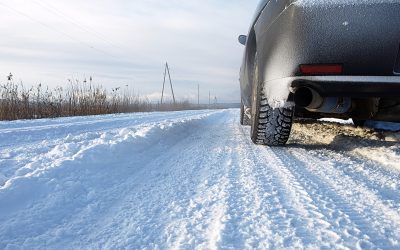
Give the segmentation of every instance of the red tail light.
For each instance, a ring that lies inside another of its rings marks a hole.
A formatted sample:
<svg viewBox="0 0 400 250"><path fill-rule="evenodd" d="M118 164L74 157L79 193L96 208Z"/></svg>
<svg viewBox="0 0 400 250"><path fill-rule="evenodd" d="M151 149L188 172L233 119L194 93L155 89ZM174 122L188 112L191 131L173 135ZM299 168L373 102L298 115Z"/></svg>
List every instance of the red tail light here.
<svg viewBox="0 0 400 250"><path fill-rule="evenodd" d="M331 75L342 74L343 72L343 65L337 64L311 64L307 65L300 65L300 70L302 74L307 75Z"/></svg>

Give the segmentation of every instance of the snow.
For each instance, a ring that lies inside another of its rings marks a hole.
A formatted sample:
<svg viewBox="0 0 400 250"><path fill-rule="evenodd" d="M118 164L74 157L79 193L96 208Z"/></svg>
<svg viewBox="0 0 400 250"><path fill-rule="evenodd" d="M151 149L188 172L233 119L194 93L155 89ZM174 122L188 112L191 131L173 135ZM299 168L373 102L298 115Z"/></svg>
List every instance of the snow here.
<svg viewBox="0 0 400 250"><path fill-rule="evenodd" d="M320 121L327 122L337 123L344 124L353 124L353 121L350 119L345 120L341 119L333 118L323 118L319 119Z"/></svg>
<svg viewBox="0 0 400 250"><path fill-rule="evenodd" d="M294 103L290 101L287 101L289 93L290 93L290 85L294 78L292 77L285 77L287 78L283 78L271 80L265 83L264 84L264 94L267 96L268 104L273 108L293 107Z"/></svg>
<svg viewBox="0 0 400 250"><path fill-rule="evenodd" d="M253 145L249 138L250 128L239 126L239 111L235 109L134 114L126 114L27 121L0 122L0 249L95 249L99 248L160 249L238 249L269 248L400 249L400 132L383 131L366 128L354 128L348 121L339 123L333 120L295 123L287 147L272 148Z"/></svg>
<svg viewBox="0 0 400 250"><path fill-rule="evenodd" d="M338 6L359 5L363 4L366 5L380 4L389 3L397 3L400 1L398 0L298 0L293 2L295 5L304 7L305 6L315 6L313 5L322 6L326 6L333 5Z"/></svg>

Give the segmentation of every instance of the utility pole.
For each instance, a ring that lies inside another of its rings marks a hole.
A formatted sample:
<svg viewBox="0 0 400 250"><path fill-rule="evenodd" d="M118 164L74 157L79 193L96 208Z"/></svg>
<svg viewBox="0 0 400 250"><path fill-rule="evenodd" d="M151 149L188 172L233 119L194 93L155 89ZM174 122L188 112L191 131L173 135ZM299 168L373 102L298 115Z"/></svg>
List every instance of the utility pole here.
<svg viewBox="0 0 400 250"><path fill-rule="evenodd" d="M161 106L163 103L164 92L165 86L166 74L168 73L169 80L172 94L174 106L176 103L176 102L173 89L172 82L171 78L170 73L169 67L167 62L166 61L165 67L164 76L162 92L161 101Z"/></svg>
<svg viewBox="0 0 400 250"><path fill-rule="evenodd" d="M209 109L211 105L211 94L209 90Z"/></svg>
<svg viewBox="0 0 400 250"><path fill-rule="evenodd" d="M198 107L200 105L199 96L200 96L199 91L199 83L198 86Z"/></svg>
<svg viewBox="0 0 400 250"><path fill-rule="evenodd" d="M165 66L164 77L162 91L161 101L160 103L162 106L163 102L163 98L165 85L165 81L167 68Z"/></svg>
<svg viewBox="0 0 400 250"><path fill-rule="evenodd" d="M176 103L174 93L172 84L172 80L171 79L169 67L167 62L166 61L166 66L169 78L170 85L173 98L173 100L174 106Z"/></svg>

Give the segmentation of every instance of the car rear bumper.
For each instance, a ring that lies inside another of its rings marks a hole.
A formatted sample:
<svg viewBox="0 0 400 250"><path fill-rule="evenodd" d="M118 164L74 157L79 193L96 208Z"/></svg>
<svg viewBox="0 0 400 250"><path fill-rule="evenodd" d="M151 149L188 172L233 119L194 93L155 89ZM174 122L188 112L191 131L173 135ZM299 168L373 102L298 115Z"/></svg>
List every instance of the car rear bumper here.
<svg viewBox="0 0 400 250"><path fill-rule="evenodd" d="M310 88L316 91L323 97L339 97L362 98L394 98L398 100L400 91L400 77L396 76L354 76L337 75L333 76L294 76L275 79L264 82L264 89L270 106L277 108L287 106L292 106L294 103L288 100L290 93L294 93L298 88L305 87Z"/></svg>
<svg viewBox="0 0 400 250"><path fill-rule="evenodd" d="M335 96L359 98L381 97L386 98L399 98L400 88L400 77L394 76L341 76L302 76L286 78L288 82L291 82L290 87L292 92L301 87L308 87L313 89L318 92L322 96Z"/></svg>

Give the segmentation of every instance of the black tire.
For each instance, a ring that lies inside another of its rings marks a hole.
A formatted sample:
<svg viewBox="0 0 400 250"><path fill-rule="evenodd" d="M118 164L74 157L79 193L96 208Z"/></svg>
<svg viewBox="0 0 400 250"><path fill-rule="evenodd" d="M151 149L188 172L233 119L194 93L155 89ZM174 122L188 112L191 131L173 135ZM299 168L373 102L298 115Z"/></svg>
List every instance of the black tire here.
<svg viewBox="0 0 400 250"><path fill-rule="evenodd" d="M246 126L250 126L251 122L249 118L245 113L244 107L243 103L241 103L240 116L240 124Z"/></svg>
<svg viewBox="0 0 400 250"><path fill-rule="evenodd" d="M294 109L292 107L288 108L273 108L269 105L264 91L263 84L259 81L258 70L257 53L255 56L253 70L253 83L252 100L251 139L256 144L272 146L281 146L285 145L289 137L292 125Z"/></svg>

